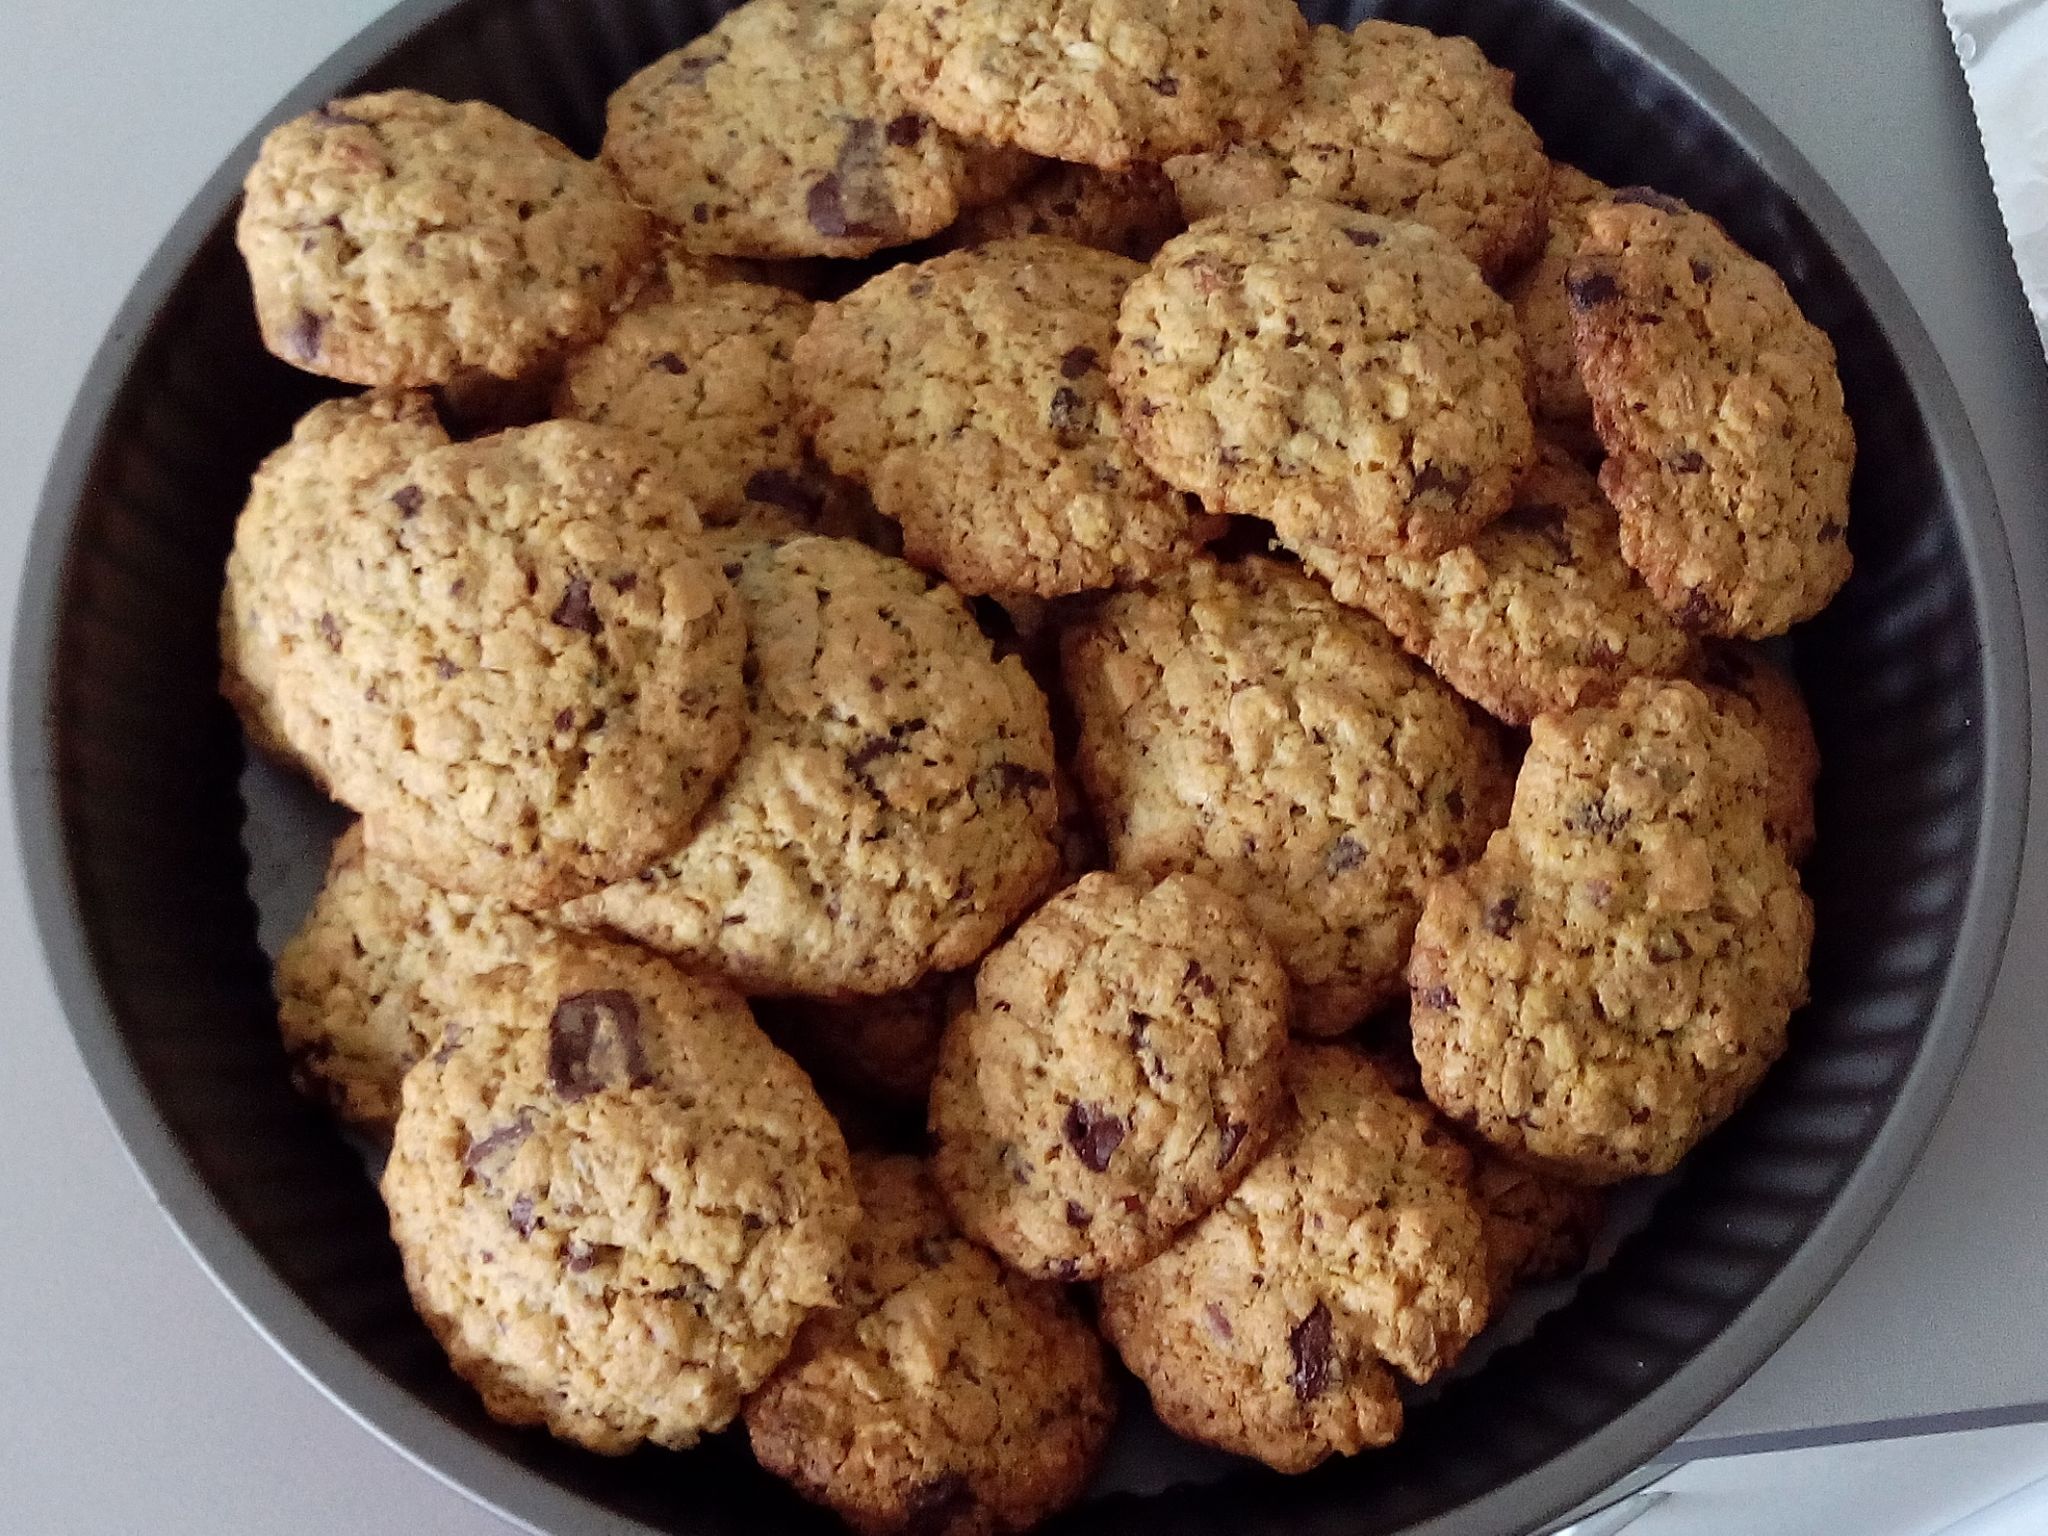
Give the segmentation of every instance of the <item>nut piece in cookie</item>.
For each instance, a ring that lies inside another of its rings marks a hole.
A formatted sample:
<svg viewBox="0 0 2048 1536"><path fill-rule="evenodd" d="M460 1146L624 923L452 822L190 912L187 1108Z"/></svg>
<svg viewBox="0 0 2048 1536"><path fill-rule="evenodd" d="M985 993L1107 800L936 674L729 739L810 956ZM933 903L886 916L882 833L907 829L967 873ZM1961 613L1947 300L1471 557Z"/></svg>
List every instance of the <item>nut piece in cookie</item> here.
<svg viewBox="0 0 2048 1536"><path fill-rule="evenodd" d="M765 258L862 256L935 234L969 206L1002 196L1031 173L1028 155L964 141L940 127L876 72L871 36L879 0L746 0L706 33L634 74L610 99L603 156L635 198L659 215L692 253Z"/></svg>
<svg viewBox="0 0 2048 1536"><path fill-rule="evenodd" d="M1292 567L1260 557L1224 566L1205 557L1147 588L1113 596L1062 634L1062 675L1080 725L1076 767L1119 870L1158 878L1177 871L1197 874L1236 897L1273 941L1293 984L1297 1030L1337 1035L1401 993L1411 936L1427 882L1475 857L1506 814L1511 782L1494 729L1407 655L1372 615L1339 605L1320 584Z"/></svg>
<svg viewBox="0 0 2048 1536"><path fill-rule="evenodd" d="M745 735L745 615L727 579L697 547L694 509L629 433L554 421L463 444L441 444L423 398L377 395L319 405L256 473L229 560L221 623L226 691L258 725L312 765L338 799L362 814L368 851L409 865L441 886L541 908L633 874L680 844Z"/></svg>
<svg viewBox="0 0 2048 1536"><path fill-rule="evenodd" d="M1805 1000L1813 910L1789 861L1767 832L1768 770L1758 737L1691 684L1636 680L1612 706L1537 717L1509 821L1476 864L1434 883L1418 927L1410 967L1413 1042L1428 1096L1449 1115L1513 1155L1591 1184L1666 1171L1746 1098L1784 1047L1789 1014Z"/></svg>
<svg viewBox="0 0 2048 1536"><path fill-rule="evenodd" d="M1512 106L1512 75L1493 66L1470 39L1369 19L1350 31L1318 25L1311 36L1300 95L1265 134L1219 150L1175 159L1166 165L1189 219L1287 194L1317 198L1436 228L1490 278L1498 279L1532 257L1542 242L1549 165L1537 133Z"/></svg>
<svg viewBox="0 0 2048 1536"><path fill-rule="evenodd" d="M960 133L1052 158L1112 170L1214 147L1263 132L1299 89L1308 26L1291 0L932 0L884 0L874 26L876 61L884 77L939 123Z"/></svg>
<svg viewBox="0 0 2048 1536"><path fill-rule="evenodd" d="M930 1106L934 1176L963 1228L1024 1272L1061 1280L1088 1279L1138 1266L1164 1249L1183 1228L1221 1200L1257 1158L1281 1119L1288 1022L1288 983L1269 942L1232 899L1196 876L1174 875L1159 883L1098 872L1046 903L984 959L975 977L973 1005L955 1014L944 1036Z"/></svg>
<svg viewBox="0 0 2048 1536"><path fill-rule="evenodd" d="M1366 608L1458 692L1509 724L1524 725L1537 714L1611 700L1631 677L1681 674L1693 663L1696 644L1621 558L1616 515L1592 475L1561 447L1539 440L1537 461L1510 510L1466 544L1435 558L1354 556L1312 546L1300 551L1307 567L1329 582L1338 600Z"/></svg>
<svg viewBox="0 0 2048 1536"><path fill-rule="evenodd" d="M853 1163L862 1212L838 1308L807 1323L788 1362L747 1403L744 1418L759 1463L869 1536L929 1531L978 1536L1025 1530L1078 1497L1107 1443L1116 1403L1098 1338L1058 1287L1011 1273L953 1228L923 1166L913 1157L861 1155Z"/></svg>
<svg viewBox="0 0 2048 1536"><path fill-rule="evenodd" d="M1586 233L1566 275L1578 360L1606 452L1600 482L1620 513L1622 552L1664 604L1695 632L1752 638L1771 636L1818 612L1849 577L1852 562L1846 539L1854 442L1830 338L1804 317L1779 275L1736 245L1717 222L1653 191L1629 190L1586 214Z"/></svg>
<svg viewBox="0 0 2048 1536"><path fill-rule="evenodd" d="M729 533L710 536L750 613L748 744L692 837L670 857L559 912L558 921L620 932L693 963L723 970L752 995L874 996L908 988L927 974L970 965L1043 890L1057 865L1053 747L1046 702L1019 659L998 660L957 594L908 565L846 540L810 536L768 543Z"/></svg>
<svg viewBox="0 0 2048 1536"><path fill-rule="evenodd" d="M800 1070L766 1040L737 994L632 947L555 934L534 946L522 962L466 984L453 1004L462 1029L409 1073L382 1189L416 1308L489 1412L506 1424L537 1424L594 1451L617 1454L645 1442L681 1449L730 1422L747 1395L784 1360L804 1319L832 1304L860 1212L842 1137Z"/></svg>
<svg viewBox="0 0 2048 1536"><path fill-rule="evenodd" d="M644 267L652 248L652 223L609 174L539 130L481 102L449 102L414 91L391 91L334 101L271 131L248 175L235 238L248 267L264 343L277 357L309 371L359 384L417 386L447 382L470 370L510 380L598 333Z"/></svg>
<svg viewBox="0 0 2048 1536"><path fill-rule="evenodd" d="M400 1083L408 1068L441 1043L450 1021L449 998L480 975L523 958L545 933L544 926L500 901L439 891L398 864L366 856L359 823L337 840L321 890L304 922L279 954L274 975L281 1033L300 1090L330 1106L340 1119L376 1137L387 1136L398 1112Z"/></svg>
<svg viewBox="0 0 2048 1536"><path fill-rule="evenodd" d="M1487 1320L1491 1295L1482 1218L1469 1185L1470 1156L1425 1107L1404 1100L1364 1058L1339 1046L1297 1046L1286 1068L1295 1113L1234 1193L1151 1264L1103 1282L1101 1327L1147 1390L1161 1419L1179 1434L1295 1472L1396 1439L1403 1423L1394 1371L1419 1384L1453 1365Z"/></svg>
<svg viewBox="0 0 2048 1536"><path fill-rule="evenodd" d="M1035 235L1056 237L1148 262L1163 243L1187 226L1170 180L1158 165L1136 163L1123 172L1106 172L1090 166L1053 162L1009 197L966 214L939 238L948 250L983 245L995 240Z"/></svg>
<svg viewBox="0 0 2048 1536"><path fill-rule="evenodd" d="M1755 644L1719 640L1704 646L1698 663L1689 676L1715 702L1751 728L1763 744L1768 773L1766 828L1795 865L1805 862L1815 841L1814 789L1822 765L1811 719L1797 680Z"/></svg>
<svg viewBox="0 0 2048 1536"><path fill-rule="evenodd" d="M963 593L1046 596L1140 581L1186 560L1198 546L1190 500L1152 474L1121 434L1107 372L1118 302L1141 266L1120 256L1041 236L991 244L892 269L820 312L794 353L805 421L827 466L866 485L880 511L903 526L905 558L941 572Z"/></svg>
<svg viewBox="0 0 2048 1536"><path fill-rule="evenodd" d="M1593 429L1592 406L1580 374L1575 348L1573 315L1566 288L1567 271L1584 235L1588 210L1606 202L1614 189L1563 162L1550 165L1547 226L1543 247L1537 259L1503 289L1514 308L1528 360L1532 406L1539 430L1583 458L1599 452L1599 441Z"/></svg>
<svg viewBox="0 0 2048 1536"><path fill-rule="evenodd" d="M1111 374L1127 432L1143 459L1168 482L1200 495L1210 511L1266 517L1289 546L1314 544L1361 554L1401 552L1428 557L1467 541L1508 507L1533 450L1521 346L1511 310L1446 238L1433 230L1305 198L1284 198L1215 214L1169 242L1123 297Z"/></svg>

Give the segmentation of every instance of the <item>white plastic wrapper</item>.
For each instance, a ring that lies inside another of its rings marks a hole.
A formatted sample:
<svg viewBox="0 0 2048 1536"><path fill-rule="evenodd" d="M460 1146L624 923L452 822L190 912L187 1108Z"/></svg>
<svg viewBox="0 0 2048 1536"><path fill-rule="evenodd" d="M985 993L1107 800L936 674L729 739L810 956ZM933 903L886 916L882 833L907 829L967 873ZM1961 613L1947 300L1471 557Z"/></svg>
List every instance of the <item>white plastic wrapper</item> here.
<svg viewBox="0 0 2048 1536"><path fill-rule="evenodd" d="M1942 0L1951 35L1968 84L1996 195L2032 313L2048 349L2048 0Z"/></svg>

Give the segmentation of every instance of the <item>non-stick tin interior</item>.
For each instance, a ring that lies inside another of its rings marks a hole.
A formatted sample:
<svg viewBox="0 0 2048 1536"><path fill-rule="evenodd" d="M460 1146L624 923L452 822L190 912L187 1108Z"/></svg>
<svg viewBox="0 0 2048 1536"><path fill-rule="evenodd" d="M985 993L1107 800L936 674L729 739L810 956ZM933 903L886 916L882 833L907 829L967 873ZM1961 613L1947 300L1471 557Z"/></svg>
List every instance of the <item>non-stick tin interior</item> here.
<svg viewBox="0 0 2048 1536"><path fill-rule="evenodd" d="M1794 647L1824 750L1819 849L1808 874L1819 917L1812 1004L1794 1023L1794 1047L1754 1102L1682 1167L1636 1234L1527 1338L1416 1410L1400 1446L1290 1480L1243 1468L1214 1485L1103 1496L1058 1523L1070 1531L1521 1531L1593 1491L1670 1440L1752 1369L1826 1290L1904 1177L1958 1068L1993 978L2011 908L2025 799L2027 707L2016 593L1990 490L1959 405L1921 328L1872 251L1802 160L1697 59L1623 6L1553 0L1397 0L1380 13L1471 35L1518 76L1518 101L1554 152L1611 181L1655 183L1714 214L1783 273L1808 313L1833 335L1859 440L1851 585ZM213 688L220 569L250 470L321 389L262 353L227 230L235 184L254 141L207 188L159 254L104 347L69 427L33 537L14 663L14 759L27 877L52 966L86 1060L140 1169L198 1254L258 1326L347 1409L427 1466L536 1530L588 1529L599 1507L655 1531L715 1534L829 1528L723 1437L694 1452L603 1461L488 1422L409 1312L376 1197L354 1153L287 1086L250 892L303 881L309 843L259 824L244 855L240 736ZM707 27L721 7L676 0L424 0L401 8L314 76L278 115L362 84L484 97L593 151L607 92L631 70ZM1376 8L1312 5L1315 19L1353 21ZM1151 1462L1142 1443L1119 1457L1141 1482Z"/></svg>

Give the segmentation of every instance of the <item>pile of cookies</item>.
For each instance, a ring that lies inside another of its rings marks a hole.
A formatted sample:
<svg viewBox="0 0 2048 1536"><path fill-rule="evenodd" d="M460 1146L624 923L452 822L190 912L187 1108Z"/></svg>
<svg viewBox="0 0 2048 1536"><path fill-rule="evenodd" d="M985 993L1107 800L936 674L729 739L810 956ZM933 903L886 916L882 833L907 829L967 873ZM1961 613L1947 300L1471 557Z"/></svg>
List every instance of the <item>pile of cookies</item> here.
<svg viewBox="0 0 2048 1536"><path fill-rule="evenodd" d="M358 814L276 972L281 1028L299 1084L388 1153L381 1185L417 1309L492 1414L612 1454L745 1425L760 1463L865 1532L1020 1530L1081 1494L1116 1417L1106 1340L1175 1431L1293 1472L1397 1438L1405 1383L1450 1369L1515 1287L1583 1264L1611 1183L1668 1170L1757 1086L1805 995L1816 748L1796 684L1754 644L1817 612L1846 578L1851 433L1830 347L1775 276L1699 212L1550 163L1500 72L1469 42L1383 22L1310 29L1288 0L754 0L619 87L598 162L487 106L395 91L337 101L274 131L249 176L239 232L266 344L283 360L367 390L318 405L256 473L225 578L222 684L252 739Z"/></svg>

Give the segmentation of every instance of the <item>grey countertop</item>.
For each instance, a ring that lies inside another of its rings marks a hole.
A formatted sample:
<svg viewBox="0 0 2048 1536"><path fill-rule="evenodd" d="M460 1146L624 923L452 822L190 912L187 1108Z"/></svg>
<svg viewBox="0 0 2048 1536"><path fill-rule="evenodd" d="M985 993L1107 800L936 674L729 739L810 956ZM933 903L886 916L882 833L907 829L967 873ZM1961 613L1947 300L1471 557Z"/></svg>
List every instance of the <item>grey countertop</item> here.
<svg viewBox="0 0 2048 1536"><path fill-rule="evenodd" d="M0 1529L31 1535L413 1532L481 1536L507 1528L358 1429L251 1331L184 1252L124 1161L71 1048L28 929L9 815L0 824L0 969L16 1001L0 1039L0 1422ZM0 146L8 172L0 228L0 628L10 628L29 514L70 398L115 308L161 235L214 166L292 83L384 6L378 0L0 0ZM1681 1446L1713 1453L2020 1412L2048 1400L2048 1335L2034 1313L2048 1281L2040 1189L2048 1186L2048 1118L2037 1106L2048 1063L2038 1001L2048 994L2048 855L2048 787L2038 790L2014 945L1972 1062L1925 1160L1864 1255L1790 1342ZM2048 681L2041 499L2048 488L2048 378L1995 215L1960 81L1933 0L1643 0L1647 8L1731 77L1804 149L1861 220L1921 310L1969 408L2001 498L2027 603L2034 677Z"/></svg>

